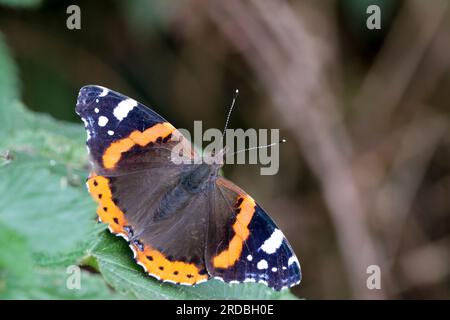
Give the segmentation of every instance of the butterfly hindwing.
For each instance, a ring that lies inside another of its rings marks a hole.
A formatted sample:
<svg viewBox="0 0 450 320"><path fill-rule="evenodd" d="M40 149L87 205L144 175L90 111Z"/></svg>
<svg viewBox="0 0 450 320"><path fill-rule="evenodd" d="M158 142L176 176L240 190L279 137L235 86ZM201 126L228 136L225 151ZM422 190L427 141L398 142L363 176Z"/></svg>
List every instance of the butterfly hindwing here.
<svg viewBox="0 0 450 320"><path fill-rule="evenodd" d="M226 282L258 282L263 283L276 290L290 287L299 283L301 279L301 272L299 263L287 240L281 231L263 209L248 195L242 190L230 182L219 177L216 184L213 214L210 220L206 256L206 262L208 271L211 275Z"/></svg>

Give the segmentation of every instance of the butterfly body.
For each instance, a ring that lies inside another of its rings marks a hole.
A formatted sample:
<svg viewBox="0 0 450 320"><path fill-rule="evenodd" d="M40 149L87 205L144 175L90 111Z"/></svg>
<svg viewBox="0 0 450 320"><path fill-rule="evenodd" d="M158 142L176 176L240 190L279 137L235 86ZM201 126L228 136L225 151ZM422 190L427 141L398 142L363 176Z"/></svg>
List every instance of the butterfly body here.
<svg viewBox="0 0 450 320"><path fill-rule="evenodd" d="M194 285L216 277L226 282L261 282L276 290L286 288L299 283L301 278L300 264L285 237L263 209L244 191L218 174L222 163L223 151L212 157L212 161L200 161L188 140L161 116L134 100L108 89L98 86L86 86L80 90L76 110L84 122L88 136L87 145L92 165L92 171L87 183L88 190L98 205L97 212L99 220L107 224L111 232L125 238L133 251L136 262L144 268L148 274L160 280L177 284ZM185 161L178 163L173 162L174 150L181 145Z"/></svg>

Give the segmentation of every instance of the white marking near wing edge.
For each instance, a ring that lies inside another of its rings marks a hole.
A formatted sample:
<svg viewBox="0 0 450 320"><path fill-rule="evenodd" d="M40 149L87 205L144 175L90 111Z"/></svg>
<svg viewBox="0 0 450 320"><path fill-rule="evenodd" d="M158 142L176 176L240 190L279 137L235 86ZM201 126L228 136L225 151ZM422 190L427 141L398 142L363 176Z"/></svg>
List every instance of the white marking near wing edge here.
<svg viewBox="0 0 450 320"><path fill-rule="evenodd" d="M142 262L138 261L137 260L137 264L141 266L147 273L148 271L146 267Z"/></svg>
<svg viewBox="0 0 450 320"><path fill-rule="evenodd" d="M129 245L129 246L133 253L133 258L136 259L137 255L137 254L134 247L130 244Z"/></svg>
<svg viewBox="0 0 450 320"><path fill-rule="evenodd" d="M246 280L245 278L243 282L246 283L255 283L256 281L256 279L252 278L247 278Z"/></svg>
<svg viewBox="0 0 450 320"><path fill-rule="evenodd" d="M124 238L126 241L130 241L129 240L128 236L123 233L117 233L116 236Z"/></svg>
<svg viewBox="0 0 450 320"><path fill-rule="evenodd" d="M283 233L278 229L275 229L269 238L265 240L266 241L262 244L261 249L265 252L269 254L274 254L277 250L282 244L284 237Z"/></svg>
<svg viewBox="0 0 450 320"><path fill-rule="evenodd" d="M266 269L268 268L268 264L266 260L263 259L261 260L257 263L257 268L261 270Z"/></svg>
<svg viewBox="0 0 450 320"><path fill-rule="evenodd" d="M99 97L102 97L107 95L109 91L107 88L102 87L98 86L103 89L102 90L102 91L99 95Z"/></svg>
<svg viewBox="0 0 450 320"><path fill-rule="evenodd" d="M202 279L204 280L199 280L199 281L195 283L195 286L199 284L203 283L209 280L210 279Z"/></svg>
<svg viewBox="0 0 450 320"><path fill-rule="evenodd" d="M290 266L295 263L295 265L296 263L298 267L299 266L299 262L297 258L295 257L297 256L291 256L288 261L288 266Z"/></svg>
<svg viewBox="0 0 450 320"><path fill-rule="evenodd" d="M261 283L267 286L268 286L268 282L264 280L259 280L258 283Z"/></svg>
<svg viewBox="0 0 450 320"><path fill-rule="evenodd" d="M116 118L120 121L127 117L128 113L136 106L137 106L137 101L136 101L132 99L127 99L122 101L114 108L113 113Z"/></svg>

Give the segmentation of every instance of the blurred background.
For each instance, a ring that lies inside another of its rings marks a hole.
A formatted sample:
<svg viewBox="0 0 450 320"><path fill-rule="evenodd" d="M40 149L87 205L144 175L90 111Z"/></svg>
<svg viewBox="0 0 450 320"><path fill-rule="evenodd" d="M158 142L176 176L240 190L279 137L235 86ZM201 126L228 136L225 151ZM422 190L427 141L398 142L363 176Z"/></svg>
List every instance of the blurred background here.
<svg viewBox="0 0 450 320"><path fill-rule="evenodd" d="M279 128L281 136L289 141L280 147L280 170L276 176L261 176L257 165L231 165L225 167L224 174L251 194L271 215L286 235L300 260L303 271L303 282L292 290L297 296L309 299L354 298L431 298L450 299L450 141L449 137L450 95L450 17L448 1L394 0L217 1L195 0L171 1L48 1L28 0L34 5L22 9L11 0L0 0L0 29L18 65L24 102L30 109L49 114L58 119L81 123L73 111L79 87L88 84L103 85L132 97L153 108L177 127L192 129L194 120L203 120L203 127L222 128L235 88L241 90L230 128ZM75 3L81 8L81 30L66 29L67 7ZM366 8L372 4L381 7L381 30L368 30ZM381 271L381 290L369 290L366 285L369 265L378 265Z"/></svg>

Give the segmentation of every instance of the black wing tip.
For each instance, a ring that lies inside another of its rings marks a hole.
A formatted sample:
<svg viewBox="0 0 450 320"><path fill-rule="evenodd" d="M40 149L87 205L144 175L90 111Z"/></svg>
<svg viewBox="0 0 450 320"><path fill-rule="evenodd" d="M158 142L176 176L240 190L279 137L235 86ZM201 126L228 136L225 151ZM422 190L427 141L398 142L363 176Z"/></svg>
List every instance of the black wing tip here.
<svg viewBox="0 0 450 320"><path fill-rule="evenodd" d="M81 87L78 94L76 106L75 110L77 114L81 115L85 113L97 98L114 95L123 96L106 87L99 85L86 85Z"/></svg>
<svg viewBox="0 0 450 320"><path fill-rule="evenodd" d="M105 91L103 90L109 90L105 88L100 86L92 85L88 85L81 88L80 88L77 99L76 108L76 113L80 115L83 114L87 107L92 104L93 101Z"/></svg>

